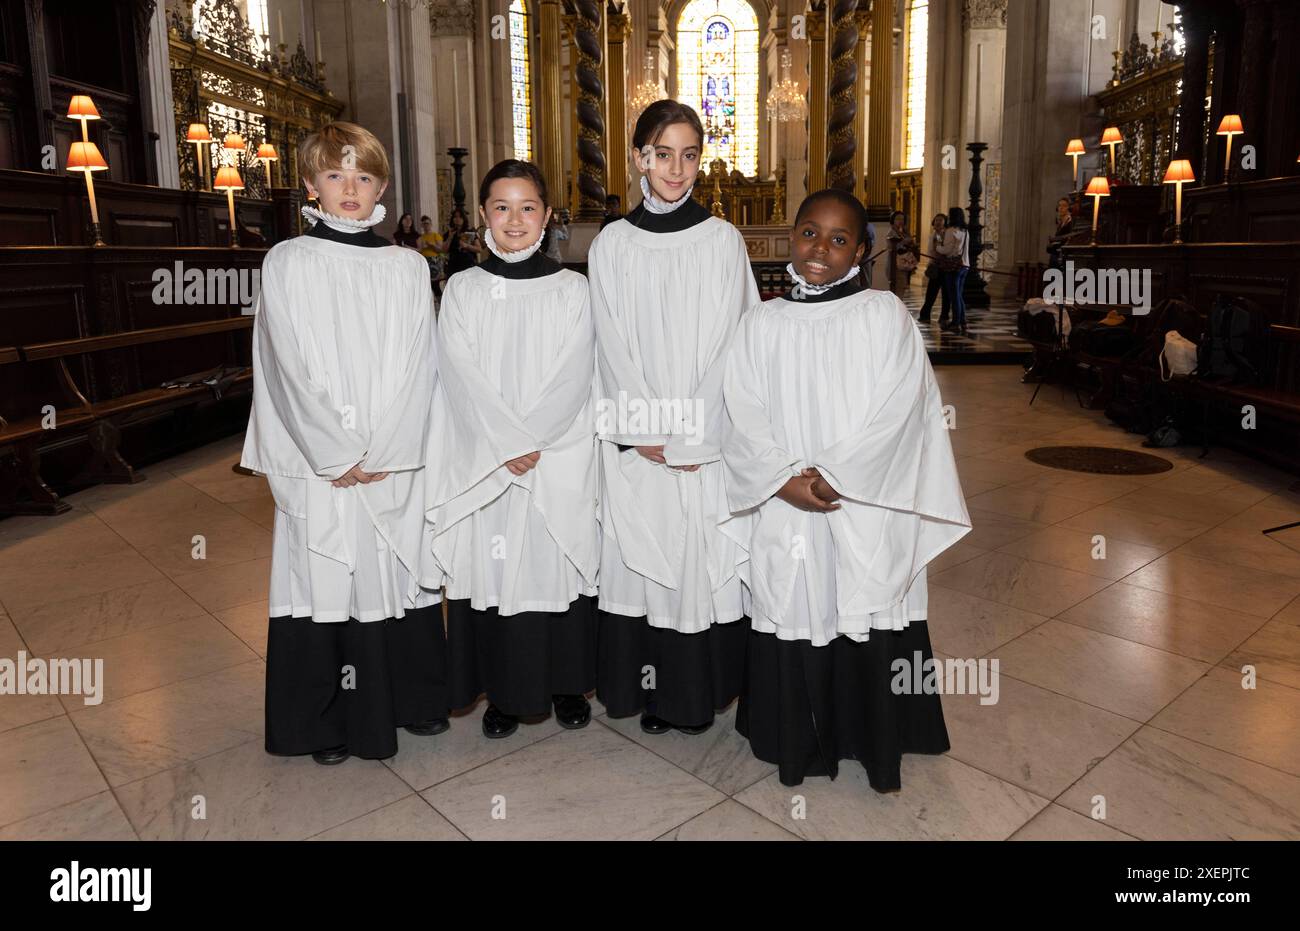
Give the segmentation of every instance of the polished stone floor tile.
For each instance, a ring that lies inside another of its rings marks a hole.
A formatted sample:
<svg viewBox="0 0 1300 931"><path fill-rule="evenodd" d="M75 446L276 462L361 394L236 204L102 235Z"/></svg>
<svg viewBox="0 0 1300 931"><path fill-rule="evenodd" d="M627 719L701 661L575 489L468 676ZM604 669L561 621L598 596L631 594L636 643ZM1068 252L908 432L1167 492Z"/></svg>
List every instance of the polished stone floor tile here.
<svg viewBox="0 0 1300 931"><path fill-rule="evenodd" d="M843 761L838 778L811 777L795 788L782 785L775 774L737 795L736 800L805 840L1005 840L1048 804L1047 800L961 762L949 755L930 756L908 755L903 757L900 792L878 794L869 786L864 769L852 761Z"/></svg>
<svg viewBox="0 0 1300 931"><path fill-rule="evenodd" d="M1104 812L1104 824L1144 840L1300 840L1300 778L1152 727L1144 727L1058 799L1057 803L1087 817Z"/></svg>
<svg viewBox="0 0 1300 931"><path fill-rule="evenodd" d="M426 790L421 794L444 816L471 839L655 839L725 799L724 795L695 777L604 726L577 731L565 731Z"/></svg>
<svg viewBox="0 0 1300 931"><path fill-rule="evenodd" d="M996 650L1001 673L1138 721L1147 721L1211 668L1206 664L1106 634L1054 620L1043 624Z"/></svg>
<svg viewBox="0 0 1300 931"><path fill-rule="evenodd" d="M767 820L760 815L731 799L727 799L716 806L677 827L656 839L662 841L770 841L798 841L798 836Z"/></svg>
<svg viewBox="0 0 1300 931"><path fill-rule="evenodd" d="M319 766L309 757L278 757L267 754L258 739L119 787L117 796L138 835L145 840L222 839L303 839L343 824L410 794L411 789L379 761L352 759L335 766Z"/></svg>

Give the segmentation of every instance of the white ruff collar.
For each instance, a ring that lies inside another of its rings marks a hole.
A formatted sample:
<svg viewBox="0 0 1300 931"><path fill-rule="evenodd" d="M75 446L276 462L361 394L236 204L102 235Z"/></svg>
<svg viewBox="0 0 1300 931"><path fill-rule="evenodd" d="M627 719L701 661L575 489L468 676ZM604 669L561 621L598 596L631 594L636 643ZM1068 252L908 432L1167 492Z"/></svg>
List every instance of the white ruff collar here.
<svg viewBox="0 0 1300 931"><path fill-rule="evenodd" d="M381 203L376 205L370 217L364 220L359 220L332 214L310 205L302 206L301 211L302 215L308 219L313 226L318 222L323 222L330 228L343 233L354 234L377 225L386 217L386 209Z"/></svg>
<svg viewBox="0 0 1300 931"><path fill-rule="evenodd" d="M640 180L641 189L643 196L643 204L647 211L656 214L667 214L681 206L690 197L694 184L689 188L679 200L672 202L666 202L657 197L651 189L646 175L642 174Z"/></svg>
<svg viewBox="0 0 1300 931"><path fill-rule="evenodd" d="M801 299L807 296L819 295L837 286L850 280L858 275L861 267L855 265L841 278L828 284L816 285L808 283L796 270L794 264L790 262L787 266L786 270L795 283L792 289L792 298Z"/></svg>
<svg viewBox="0 0 1300 931"><path fill-rule="evenodd" d="M490 227L485 227L484 240L491 252L499 258L508 263L514 263L526 260L538 250L545 236L545 229L536 241L530 245L514 251L508 251L501 248L494 240Z"/></svg>

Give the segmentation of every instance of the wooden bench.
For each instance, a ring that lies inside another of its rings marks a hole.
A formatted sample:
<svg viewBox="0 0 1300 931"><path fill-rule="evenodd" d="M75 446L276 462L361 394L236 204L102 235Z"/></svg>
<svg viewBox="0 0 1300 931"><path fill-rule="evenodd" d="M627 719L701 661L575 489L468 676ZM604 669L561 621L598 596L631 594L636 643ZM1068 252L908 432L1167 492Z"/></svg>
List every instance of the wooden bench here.
<svg viewBox="0 0 1300 931"><path fill-rule="evenodd" d="M1255 408L1256 428L1271 426L1275 422L1294 428L1272 437L1273 443L1259 444L1234 443L1230 445L1245 445L1275 463L1294 470L1300 469L1300 351L1300 327L1274 323L1265 327L1262 364L1259 368L1259 384L1216 383L1198 378L1188 379L1183 386L1185 397L1200 405L1203 455L1208 452L1212 438L1241 439L1238 435L1225 431L1216 432L1210 422L1212 409L1233 408L1231 420L1240 424L1245 404Z"/></svg>
<svg viewBox="0 0 1300 931"><path fill-rule="evenodd" d="M91 484L100 482L133 483L145 478L122 457L120 450L121 428L135 418L151 416L209 400L213 394L207 384L173 388L151 387L95 402L88 401L69 370L68 359L101 352L252 329L253 316L242 316L11 347L0 348L0 368L19 376L30 388L22 394L30 400L44 392L45 402L10 419L0 418L0 514L58 514L70 507L42 479L40 469L41 451L82 437L89 444L90 454L74 484ZM252 370L226 360L237 373L226 389L228 394L251 393Z"/></svg>

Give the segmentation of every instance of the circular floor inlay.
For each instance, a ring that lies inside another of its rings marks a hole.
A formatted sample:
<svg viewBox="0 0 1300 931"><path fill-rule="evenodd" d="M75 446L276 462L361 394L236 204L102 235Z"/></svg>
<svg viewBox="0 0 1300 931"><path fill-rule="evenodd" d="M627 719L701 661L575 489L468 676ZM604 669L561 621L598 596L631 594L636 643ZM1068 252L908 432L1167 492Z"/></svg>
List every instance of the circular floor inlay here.
<svg viewBox="0 0 1300 931"><path fill-rule="evenodd" d="M1051 446L1031 449L1024 454L1030 461L1054 468L1081 472L1117 475L1132 474L1155 474L1172 469L1172 463L1164 458L1127 449L1090 446Z"/></svg>

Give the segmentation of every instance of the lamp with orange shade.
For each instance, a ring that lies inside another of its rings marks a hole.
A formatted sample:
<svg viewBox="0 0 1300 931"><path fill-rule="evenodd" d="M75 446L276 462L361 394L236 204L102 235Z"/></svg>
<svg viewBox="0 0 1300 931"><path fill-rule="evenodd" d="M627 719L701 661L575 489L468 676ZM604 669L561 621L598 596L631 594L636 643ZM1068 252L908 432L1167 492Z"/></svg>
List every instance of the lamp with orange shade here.
<svg viewBox="0 0 1300 931"><path fill-rule="evenodd" d="M212 144L213 140L205 123L191 123L188 127L186 137L187 142L193 143L196 148L196 162L199 172L199 182L204 188L208 187L208 177L210 165L210 161L204 157L203 146Z"/></svg>
<svg viewBox="0 0 1300 931"><path fill-rule="evenodd" d="M1094 197L1094 212L1092 224L1092 237L1091 241L1094 245L1097 240L1097 232L1099 216L1100 199L1111 194L1108 178L1104 175L1097 175L1091 179L1084 195Z"/></svg>
<svg viewBox="0 0 1300 931"><path fill-rule="evenodd" d="M1082 140L1077 138L1069 140L1064 154L1073 157L1073 178L1074 190L1078 191L1078 160L1080 155L1084 154L1086 150Z"/></svg>
<svg viewBox="0 0 1300 931"><path fill-rule="evenodd" d="M1114 175L1116 170L1115 153L1115 147L1124 141L1119 129L1116 126L1108 127L1104 130L1100 140L1100 144L1108 146L1109 152L1110 174Z"/></svg>
<svg viewBox="0 0 1300 931"><path fill-rule="evenodd" d="M87 124L89 120L97 120L101 118L91 98L86 95L75 95L70 98L67 115L68 119L75 119L81 121L83 142L89 143Z"/></svg>
<svg viewBox="0 0 1300 931"><path fill-rule="evenodd" d="M233 199L233 191L244 189L244 184L236 167L232 165L225 165L220 168L213 184L214 190L226 190L228 203L230 236L232 248L238 248L238 234L235 217L235 211Z"/></svg>
<svg viewBox="0 0 1300 931"><path fill-rule="evenodd" d="M1176 159L1171 161L1163 178L1163 183L1176 185L1176 210L1175 243L1182 243L1181 232L1181 218L1182 188L1183 184L1196 181L1190 161L1186 159Z"/></svg>
<svg viewBox="0 0 1300 931"><path fill-rule="evenodd" d="M1243 134L1244 130L1240 116L1235 114L1229 114L1222 117L1221 122L1215 134L1226 137L1226 147L1224 167L1224 183L1228 180L1231 163L1232 140L1234 135Z"/></svg>
<svg viewBox="0 0 1300 931"><path fill-rule="evenodd" d="M88 195L92 220L93 246L105 246L101 234L92 176L93 172L108 169L106 162L95 144L87 142L73 142L68 153L66 168L70 171L78 171L84 174Z"/></svg>
<svg viewBox="0 0 1300 931"><path fill-rule="evenodd" d="M226 165L238 166L238 153L245 151L247 147L245 141L241 135L233 131L225 135L223 142L223 150L226 156Z"/></svg>
<svg viewBox="0 0 1300 931"><path fill-rule="evenodd" d="M278 160L278 155L273 145L265 142L258 146L255 158L263 163L267 173L267 182L268 190L274 186L273 175L273 167L272 163Z"/></svg>

